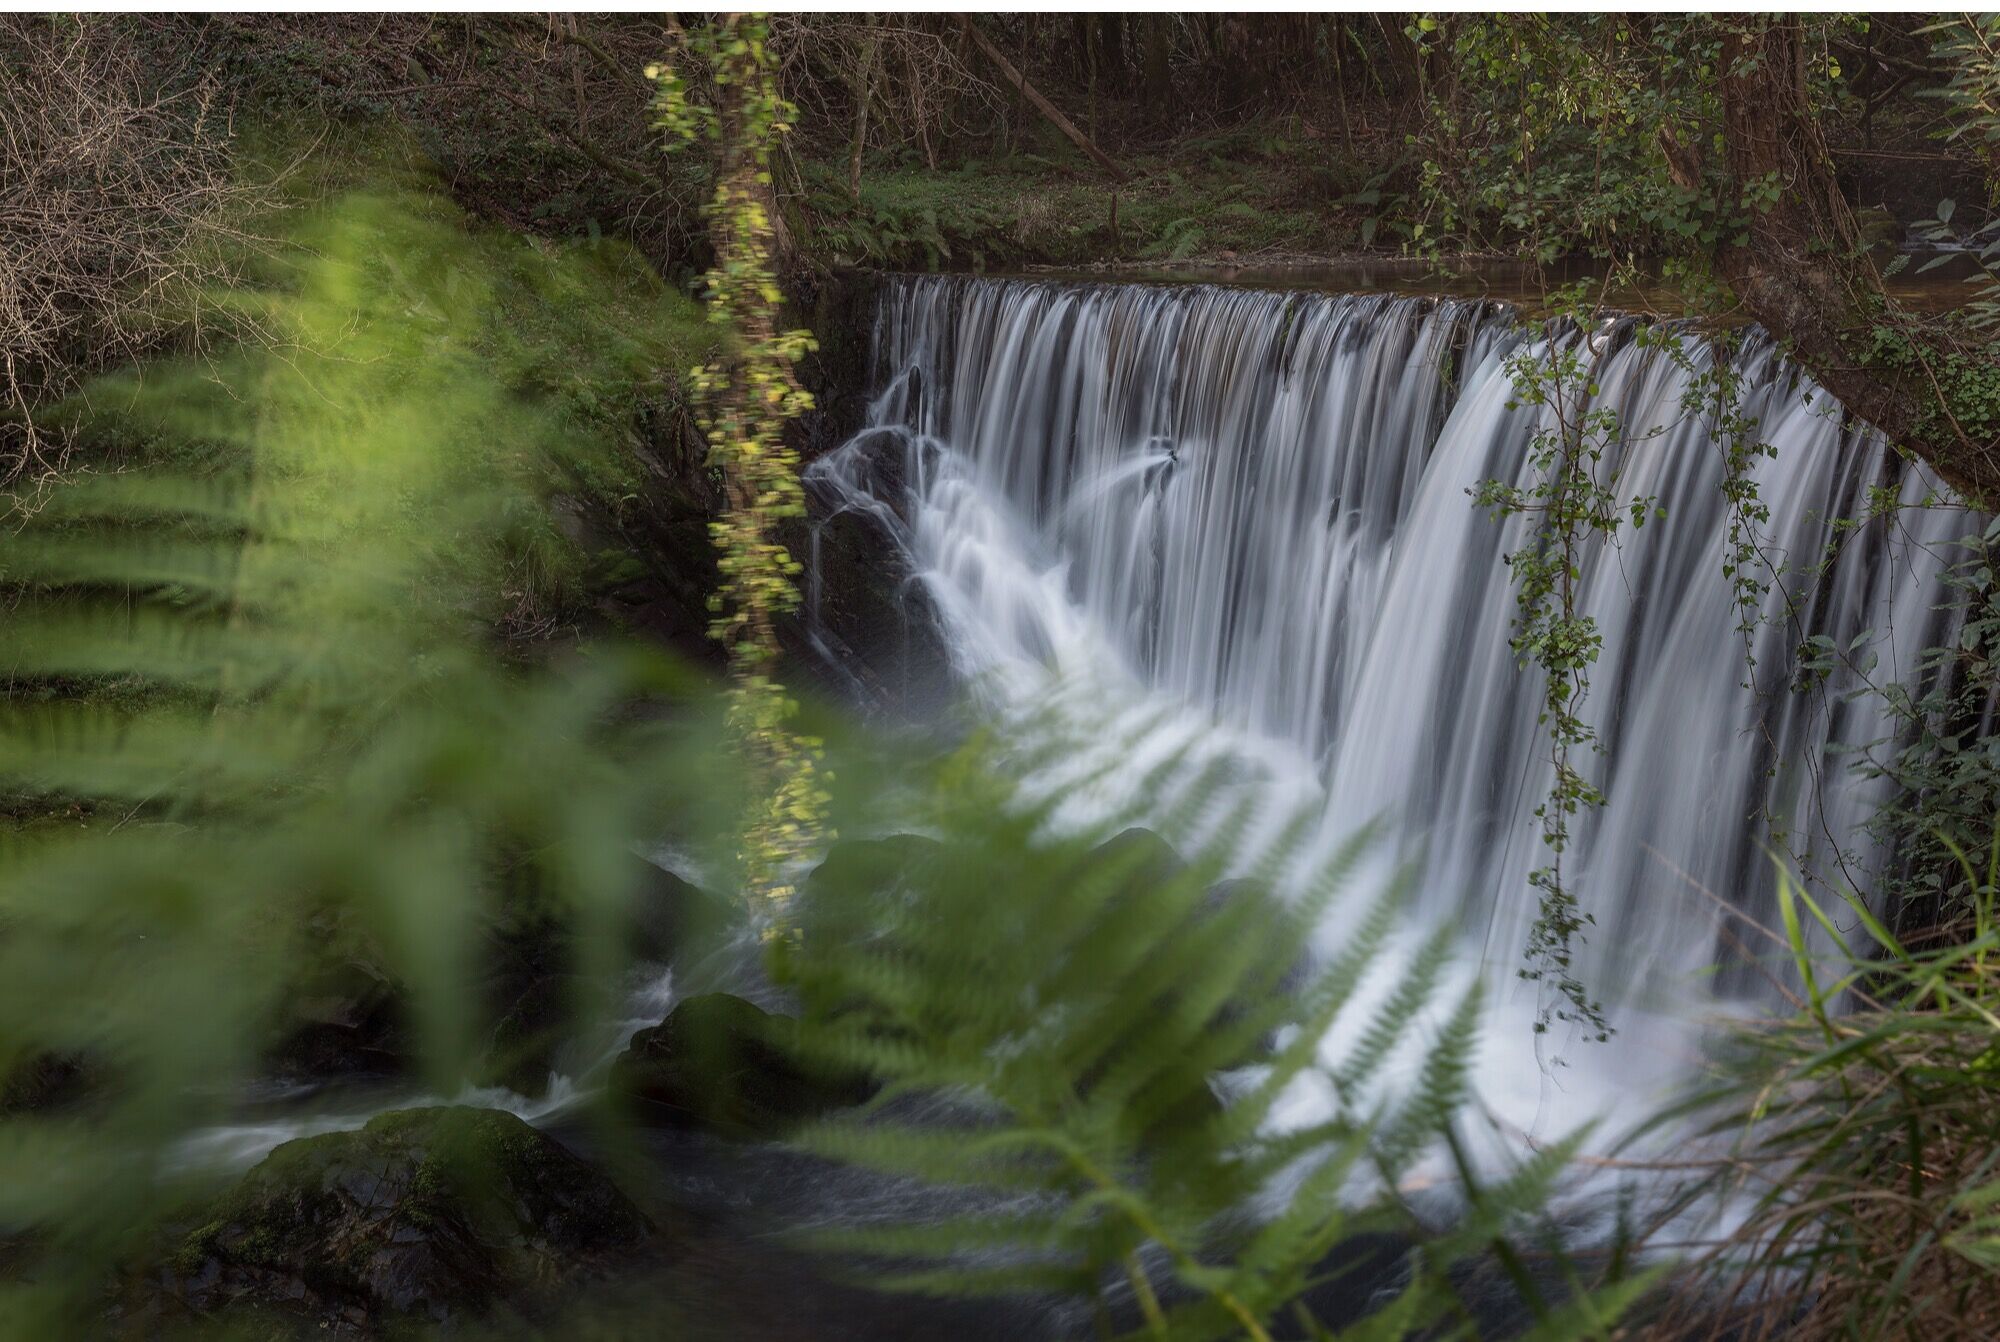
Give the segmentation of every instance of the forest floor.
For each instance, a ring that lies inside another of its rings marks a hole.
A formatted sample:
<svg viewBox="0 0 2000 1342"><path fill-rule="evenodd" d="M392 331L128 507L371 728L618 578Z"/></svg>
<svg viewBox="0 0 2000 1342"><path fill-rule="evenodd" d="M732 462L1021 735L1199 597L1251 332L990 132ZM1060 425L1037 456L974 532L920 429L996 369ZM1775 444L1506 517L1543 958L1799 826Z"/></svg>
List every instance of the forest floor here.
<svg viewBox="0 0 2000 1342"><path fill-rule="evenodd" d="M1277 270L1398 260L1413 256L1421 225L1419 153L1406 142L1407 110L1368 102L1351 108L1346 122L1324 107L1176 134L1144 133L1110 136L1105 142L1126 176L1120 183L1044 124L1016 134L1005 150L932 161L914 147L870 151L855 182L847 144L825 136L800 142L779 186L808 253L833 265L948 271L1099 270L1141 273L1201 269ZM1966 184L1940 181L1934 146L1921 126L1894 123L1867 131L1840 123L1828 127L1841 181L1869 241L1888 249L1904 244L1911 221L1930 217L1941 188ZM1454 256L1473 270L1520 261L1520 248Z"/></svg>
<svg viewBox="0 0 2000 1342"><path fill-rule="evenodd" d="M913 151L895 161L866 163L856 196L841 165L807 158L798 169L803 188L794 202L806 220L808 249L840 263L907 269L1006 269L1032 266L1153 268L1194 263L1282 264L1300 260L1395 251L1405 237L1376 222L1386 183L1400 163L1385 170L1298 124L1252 122L1121 159L1128 177L1122 184L1054 146L1019 147L1007 155L975 157L935 170Z"/></svg>

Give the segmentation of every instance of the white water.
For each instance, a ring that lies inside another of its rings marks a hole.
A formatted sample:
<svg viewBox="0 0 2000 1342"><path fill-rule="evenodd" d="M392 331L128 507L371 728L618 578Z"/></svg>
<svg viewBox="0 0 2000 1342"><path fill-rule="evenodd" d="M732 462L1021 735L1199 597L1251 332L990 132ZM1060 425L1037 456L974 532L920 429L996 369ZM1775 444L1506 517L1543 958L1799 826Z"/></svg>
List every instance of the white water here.
<svg viewBox="0 0 2000 1342"><path fill-rule="evenodd" d="M1578 819L1564 877L1594 920L1574 967L1619 1031L1609 1046L1531 1030L1549 990L1516 976L1538 905L1528 875L1548 861L1534 812L1554 778L1538 716L1542 686L1508 646L1515 608L1505 554L1522 546L1531 520L1494 521L1467 494L1489 477L1527 484L1539 410L1513 407L1507 356L1529 348L1511 313L1488 304L1236 290L911 277L888 281L880 304L871 428L808 472L822 506L867 510L892 530L936 611L954 665L988 714L1026 736L1059 722L1075 749L1049 786L1118 765L1078 806L1116 809L1137 778L1185 748L1179 778L1220 757L1237 763L1235 788L1267 792L1274 821L1303 799L1323 808L1328 843L1379 815L1399 849L1428 855L1412 930L1452 919L1495 990L1478 1071L1481 1100L1502 1126L1553 1137L1587 1117L1632 1112L1687 1075L1703 1016L1762 1009L1776 990L1718 937L1721 902L1763 919L1771 902L1773 818L1810 873L1866 889L1880 861L1861 830L1881 795L1836 749L1886 736L1890 719L1845 668L1814 695L1790 691L1796 649L1809 632L1872 650L1877 684L1912 672L1918 649L1950 638L1937 572L1968 520L1950 508L1908 512L1849 533L1822 577L1808 570L1873 486L1921 500L1931 489L1754 335L1739 360L1744 405L1776 452L1751 468L1770 519L1755 534L1775 580L1748 644L1723 569L1729 541L1722 448L1680 409L1688 374L1615 323L1588 333L1600 404L1617 408L1628 435L1607 457L1623 495L1656 496L1667 516L1589 550L1580 597L1604 637L1584 710L1606 749L1577 759L1610 799ZM1301 1117L1331 1101L1305 1089L1293 1101ZM1322 943L1336 947L1345 910L1335 909Z"/></svg>

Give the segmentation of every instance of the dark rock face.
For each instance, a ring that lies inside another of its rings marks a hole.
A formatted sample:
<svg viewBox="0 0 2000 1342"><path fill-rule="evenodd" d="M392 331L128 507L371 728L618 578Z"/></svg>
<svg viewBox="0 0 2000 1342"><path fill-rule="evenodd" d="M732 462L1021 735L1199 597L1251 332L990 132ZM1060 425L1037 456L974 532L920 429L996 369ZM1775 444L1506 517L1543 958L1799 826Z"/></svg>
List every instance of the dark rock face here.
<svg viewBox="0 0 2000 1342"><path fill-rule="evenodd" d="M278 1076L290 1079L366 1078L400 1075L409 1071L413 1043L407 1025L408 1007L397 985L354 964L333 964L297 990L290 1004L292 1018L266 1062Z"/></svg>
<svg viewBox="0 0 2000 1342"><path fill-rule="evenodd" d="M301 1139L278 1147L216 1204L205 1222L186 1233L156 1277L165 1301L209 1316L221 1311L267 1311L330 1330L375 1330L400 1323L445 1322L507 1308L529 1310L637 1248L652 1232L645 1215L608 1180L519 1119L500 1111L452 1107L403 1111L380 1116L358 1131Z"/></svg>
<svg viewBox="0 0 2000 1342"><path fill-rule="evenodd" d="M484 1055L468 1080L477 1085L501 1085L527 1095L542 1094L578 1021L579 1008L592 997L576 970L582 962L577 929L565 913L542 908L530 893L508 903L512 910L479 927L483 950L476 983L483 1009ZM299 986L286 1006L290 1014L264 1061L268 1072L283 1081L307 1084L406 1077L417 1071L411 1007L405 986L351 960L328 965ZM621 926L610 930L630 958L665 963L700 945L732 916L725 902L636 854L632 858L632 897Z"/></svg>
<svg viewBox="0 0 2000 1342"><path fill-rule="evenodd" d="M609 1087L628 1101L639 1120L655 1126L699 1130L737 1139L775 1138L800 1122L869 1100L876 1088L868 1077L820 1066L801 1055L796 1042L796 1023L728 994L708 994L681 1001L660 1025L638 1033L613 1067Z"/></svg>
<svg viewBox="0 0 2000 1342"><path fill-rule="evenodd" d="M898 433L874 432L848 445L806 473L807 517L785 529L784 541L805 568L801 610L780 628L788 658L832 696L909 721L926 722L938 716L957 696L957 683L941 633L939 613L910 568L908 518L902 514L908 446Z"/></svg>
<svg viewBox="0 0 2000 1342"><path fill-rule="evenodd" d="M546 1093L561 1046L569 1036L575 1020L575 1008L584 988L574 976L553 969L531 974L504 986L500 1013L489 1035L484 1062L473 1078L476 1083L502 1086L519 1094L538 1097Z"/></svg>
<svg viewBox="0 0 2000 1342"><path fill-rule="evenodd" d="M1177 877L1188 865L1168 841L1154 831L1140 827L1133 827L1122 831L1097 847L1090 856L1093 862L1131 863L1127 888L1143 892Z"/></svg>
<svg viewBox="0 0 2000 1342"><path fill-rule="evenodd" d="M654 861L634 857L638 872L626 933L629 952L640 959L666 963L680 959L692 950L700 950L736 917L736 912L725 899L688 881Z"/></svg>
<svg viewBox="0 0 2000 1342"><path fill-rule="evenodd" d="M843 938L866 936L878 923L879 902L901 898L907 890L921 890L929 869L945 859L947 849L939 841L923 836L900 834L871 839L840 839L831 845L821 863L803 881L797 915L807 935L831 935Z"/></svg>
<svg viewBox="0 0 2000 1342"><path fill-rule="evenodd" d="M797 370L802 384L813 394L814 406L795 427L803 460L810 461L844 441L861 427L867 411L876 310L880 287L880 274L871 270L849 269L831 273L803 268L786 280L789 313L800 318L791 324L807 326L815 333L817 347L804 358Z"/></svg>
<svg viewBox="0 0 2000 1342"><path fill-rule="evenodd" d="M577 972L584 959L576 930L560 917L527 921L497 937L485 989L493 1026L489 1035L485 1065L473 1079L480 1084L499 1084L527 1096L544 1094L563 1045L573 1034L590 989ZM703 947L734 915L723 901L664 868L635 856L632 901L617 932L623 955L666 963Z"/></svg>
<svg viewBox="0 0 2000 1342"><path fill-rule="evenodd" d="M41 1051L22 1058L0 1076L0 1115L61 1110L77 1105L87 1098L102 1079L87 1059L75 1054Z"/></svg>

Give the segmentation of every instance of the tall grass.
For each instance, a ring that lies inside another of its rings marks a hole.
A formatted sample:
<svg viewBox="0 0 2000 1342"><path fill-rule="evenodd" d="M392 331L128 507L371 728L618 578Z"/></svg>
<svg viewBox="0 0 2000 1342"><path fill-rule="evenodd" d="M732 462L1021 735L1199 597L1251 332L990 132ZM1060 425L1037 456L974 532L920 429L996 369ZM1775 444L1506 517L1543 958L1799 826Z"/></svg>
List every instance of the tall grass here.
<svg viewBox="0 0 2000 1342"><path fill-rule="evenodd" d="M1779 876L1780 927L1756 929L1800 985L1790 1015L1738 1029L1717 1064L1717 1086L1668 1118L1704 1115L1706 1137L1726 1143L1726 1155L1688 1192L1721 1208L1720 1240L1704 1247L1658 1335L1675 1337L1920 1339L1951 1342L2000 1337L2000 928L1995 922L1999 842L1981 872L1972 857L1957 855L1972 898L1963 922L1900 937L1852 895L1837 905L1817 899L1786 872Z"/></svg>

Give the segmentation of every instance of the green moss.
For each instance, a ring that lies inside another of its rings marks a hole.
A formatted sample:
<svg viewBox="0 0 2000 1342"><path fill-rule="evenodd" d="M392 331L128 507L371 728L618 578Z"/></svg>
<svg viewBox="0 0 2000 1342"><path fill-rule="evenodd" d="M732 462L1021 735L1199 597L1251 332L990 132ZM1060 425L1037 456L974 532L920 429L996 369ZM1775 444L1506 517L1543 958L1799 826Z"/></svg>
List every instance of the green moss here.
<svg viewBox="0 0 2000 1342"><path fill-rule="evenodd" d="M283 1263L288 1247L288 1237L277 1228L267 1224L252 1226L233 1246L233 1257L241 1263L261 1267L274 1267Z"/></svg>
<svg viewBox="0 0 2000 1342"><path fill-rule="evenodd" d="M311 1316L351 1318L356 1310L380 1325L403 1317L432 1317L439 1308L479 1312L498 1300L524 1302L590 1269L600 1256L626 1253L652 1231L649 1221L611 1182L509 1113L455 1107L397 1112L380 1116L361 1130L303 1139L281 1146L217 1201L163 1258L194 1306L232 1311L262 1303Z"/></svg>
<svg viewBox="0 0 2000 1342"><path fill-rule="evenodd" d="M218 1240L224 1229L224 1221L211 1221L185 1236L167 1261L171 1270L182 1276L192 1276L199 1272L205 1260L214 1252Z"/></svg>

